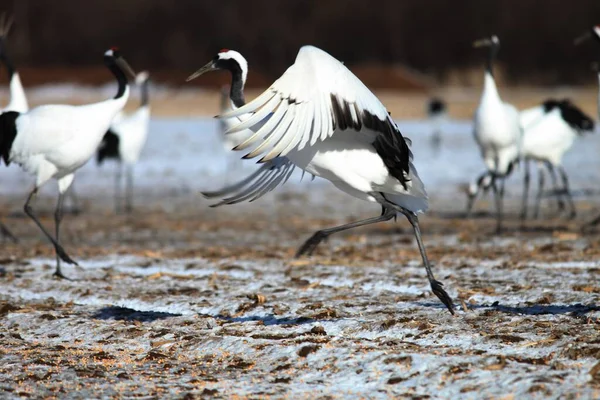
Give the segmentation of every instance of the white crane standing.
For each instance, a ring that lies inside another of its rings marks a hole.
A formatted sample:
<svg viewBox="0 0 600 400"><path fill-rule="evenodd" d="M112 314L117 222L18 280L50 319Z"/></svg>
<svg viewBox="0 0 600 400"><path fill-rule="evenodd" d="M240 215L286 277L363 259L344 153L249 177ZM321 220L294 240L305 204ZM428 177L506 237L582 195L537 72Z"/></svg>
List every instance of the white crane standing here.
<svg viewBox="0 0 600 400"><path fill-rule="evenodd" d="M565 196L570 208L569 218L576 216L576 211L569 186L567 174L562 164L562 159L564 155L572 146L575 139L583 134L594 130L594 121L575 105L567 99L560 100L548 99L541 105L520 112L520 120L524 131L521 156L524 162L524 185L521 216L523 220L527 218L528 198L530 180L529 161L537 162L538 188L533 216L537 219L544 187L544 168L550 174L558 201L559 210L563 210L565 206L561 196ZM482 190L487 191L491 186L491 175L485 171L469 188L469 196L471 200ZM562 182L562 187L557 184L556 170L560 175Z"/></svg>
<svg viewBox="0 0 600 400"><path fill-rule="evenodd" d="M521 216L524 220L527 216L527 204L530 178L529 173L529 161L536 161L538 165L538 189L534 211L534 218L538 217L544 182L543 165L549 171L559 202L559 209L563 210L564 206L561 196L565 196L570 209L569 218L575 218L576 211L569 185L567 174L562 164L562 159L564 155L572 146L576 138L587 132L594 132L594 121L581 110L567 99L562 100L548 99L540 106L525 110L520 114L522 126L524 130L522 153L525 170L523 200ZM562 187L558 187L555 174L558 170L562 183Z"/></svg>
<svg viewBox="0 0 600 400"><path fill-rule="evenodd" d="M136 76L121 56L118 49L112 47L104 55L104 63L114 75L118 83L118 90L115 97L101 102L81 106L61 105L45 105L34 108L25 113L11 111L0 114L0 155L7 166L12 162L18 164L27 172L35 176L36 180L33 189L28 196L24 206L25 213L32 219L54 247L56 254L56 265L55 276L65 278L61 270L61 260L70 264L78 265L66 252L60 243L60 227L64 194L73 182L74 172L84 165L93 155L116 114L122 110L129 96L127 73ZM55 213L55 238L46 230L34 213L30 204L40 187L51 179L57 179L59 195Z"/></svg>
<svg viewBox="0 0 600 400"><path fill-rule="evenodd" d="M123 163L126 171L126 192L124 209L128 214L133 208L133 167L138 161L147 139L151 112L149 101L149 73L144 71L137 74L135 81L140 88L141 93L140 104L136 111L128 115L119 114L112 123L109 130L105 134L97 153L97 161L99 165L106 159L115 159L118 163L115 181L115 209L117 213L121 211L121 203L122 167Z"/></svg>
<svg viewBox="0 0 600 400"><path fill-rule="evenodd" d="M474 137L480 148L482 156L487 168L495 198L497 216L496 231L501 232L503 213L503 202L505 179L510 172L514 160L518 158L521 144L521 131L518 112L515 107L502 101L498 92L493 73L493 64L499 50L500 42L497 36L493 36L474 42L474 47L489 47L489 51L484 76L484 86L480 102L474 117ZM472 202L468 206L468 212L472 206ZM498 180L501 187L496 186Z"/></svg>
<svg viewBox="0 0 600 400"><path fill-rule="evenodd" d="M393 219L399 213L404 215L411 223L432 290L450 312L454 313L451 299L433 275L421 237L417 214L426 210L428 205L426 192L412 162L412 155L407 142L386 109L370 90L340 62L325 52L313 46L304 46L300 50L293 65L263 93L250 103L245 104L243 89L247 73L247 62L237 51L223 49L206 65L190 76L188 80L210 71L227 70L231 72L232 80L230 96L235 109L220 117L241 121L226 133L245 132L251 128L255 133L236 146L235 150L253 149L242 158L262 157L259 162L268 163L250 177L231 187L234 191L220 195L232 194L239 201L249 198L255 199L285 180L290 163L314 175L327 179L339 189L357 198L380 204L383 210L380 216L318 231L301 246L296 255L311 254L320 242L331 234L356 227ZM247 194L240 198L239 192Z"/></svg>
<svg viewBox="0 0 600 400"><path fill-rule="evenodd" d="M13 22L12 18L6 20L6 14L0 15L0 61L6 66L9 83L9 103L0 112L1 113L8 111L14 111L22 113L27 112L29 108L24 89L21 82L20 76L10 59L6 48L7 44L6 39ZM0 220L0 237L3 239L8 239L16 243L19 241L6 226Z"/></svg>

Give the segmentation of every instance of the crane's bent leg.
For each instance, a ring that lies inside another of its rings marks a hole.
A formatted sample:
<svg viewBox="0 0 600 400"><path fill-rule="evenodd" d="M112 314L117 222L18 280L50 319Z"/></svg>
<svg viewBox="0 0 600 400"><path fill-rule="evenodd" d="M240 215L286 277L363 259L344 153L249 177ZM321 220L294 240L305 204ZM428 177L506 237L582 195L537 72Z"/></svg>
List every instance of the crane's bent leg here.
<svg viewBox="0 0 600 400"><path fill-rule="evenodd" d="M31 201L37 193L38 188L36 186L29 195L24 206L24 211L35 223L42 232L53 245L55 249L56 253L64 262L75 265L78 265L65 251L59 243L51 236L38 219L33 212L33 210L30 204Z"/></svg>
<svg viewBox="0 0 600 400"><path fill-rule="evenodd" d="M558 211L564 211L566 207L565 208L565 203L563 199L563 195L565 195L565 191L559 187L556 174L556 171L553 165L546 161L545 165L551 177L553 186L554 193L557 199Z"/></svg>
<svg viewBox="0 0 600 400"><path fill-rule="evenodd" d="M63 216L63 206L65 195L60 193L59 196L54 216L55 218L55 238L57 243L60 243L60 224L62 220ZM64 275L61 270L61 258L57 252L56 259L56 269L53 275L60 278L69 280L69 278Z"/></svg>
<svg viewBox="0 0 600 400"><path fill-rule="evenodd" d="M522 221L526 220L527 216L528 202L528 198L530 183L530 175L529 162L526 158L524 161L524 183L522 199L522 206L521 213L520 217Z"/></svg>
<svg viewBox="0 0 600 400"><path fill-rule="evenodd" d="M387 221L395 217L396 211L388 207L385 207L381 215L377 217L370 218L350 223L331 228L320 230L316 232L300 247L295 256L296 258L305 255L311 255L320 243L332 234L346 230L362 226L380 222Z"/></svg>
<svg viewBox="0 0 600 400"><path fill-rule="evenodd" d="M576 215L576 210L575 206L570 189L568 179L566 172L562 166L559 166L558 169L562 179L563 185L563 190L567 199L567 201L571 210L570 215L569 213L569 218L574 218Z"/></svg>
<svg viewBox="0 0 600 400"><path fill-rule="evenodd" d="M432 291L448 309L452 315L454 314L453 303L451 298L443 288L443 284L436 280L431 269L431 266L426 253L425 247L422 240L418 218L414 212L390 202L380 193L369 193L379 200L383 204L394 210L403 214L409 221L412 225L422 259Z"/></svg>

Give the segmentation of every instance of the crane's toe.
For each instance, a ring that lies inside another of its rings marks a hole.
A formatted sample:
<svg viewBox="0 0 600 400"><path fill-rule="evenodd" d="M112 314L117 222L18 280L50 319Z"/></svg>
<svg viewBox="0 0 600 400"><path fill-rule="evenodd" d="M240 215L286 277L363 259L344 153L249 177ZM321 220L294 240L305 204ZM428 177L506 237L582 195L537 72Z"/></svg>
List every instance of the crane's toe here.
<svg viewBox="0 0 600 400"><path fill-rule="evenodd" d="M319 231L314 234L307 240L304 243L298 250L295 255L295 258L298 258L304 255L308 256L312 255L317 246L328 236Z"/></svg>
<svg viewBox="0 0 600 400"><path fill-rule="evenodd" d="M60 258L60 259L69 264L75 265L78 266L78 263L72 259L60 245L56 245L55 248L57 254Z"/></svg>
<svg viewBox="0 0 600 400"><path fill-rule="evenodd" d="M448 309L453 316L455 314L454 310L453 301L447 293L442 287L442 283L436 280L434 280L430 282L431 286L433 292Z"/></svg>

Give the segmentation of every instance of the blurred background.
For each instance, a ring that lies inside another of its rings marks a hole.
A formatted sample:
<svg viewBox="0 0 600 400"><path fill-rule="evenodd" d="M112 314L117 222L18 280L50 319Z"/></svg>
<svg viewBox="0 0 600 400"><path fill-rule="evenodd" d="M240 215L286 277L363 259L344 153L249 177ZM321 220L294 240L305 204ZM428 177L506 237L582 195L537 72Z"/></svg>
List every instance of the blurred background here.
<svg viewBox="0 0 600 400"><path fill-rule="evenodd" d="M596 0L524 0L483 1L411 0L289 0L285 1L265 0L243 1L239 0L204 1L192 0L0 0L0 9L16 16L11 38L11 51L19 66L28 68L97 66L100 62L99 54L108 46L119 45L132 64L158 70L190 70L203 64L222 47L240 50L251 63L253 73L271 80L292 63L300 46L307 43L319 46L351 65L401 65L422 74L440 84L471 84L470 70L480 68L483 55L470 47L474 39L493 33L500 35L502 47L499 57L504 79L511 84L523 83L540 85L581 84L592 81L587 65L592 57L589 46L573 47L573 38L600 21L600 1Z"/></svg>
<svg viewBox="0 0 600 400"><path fill-rule="evenodd" d="M232 0L210 1L188 0L0 0L0 9L14 15L15 23L9 37L9 50L27 87L60 82L70 82L96 85L112 81L112 76L103 68L101 55L109 46L119 46L133 68L151 70L154 83L177 88L203 87L215 89L229 81L225 74L210 74L184 86L185 77L212 58L220 48L236 49L246 56L250 64L248 88L265 88L293 62L300 45L312 44L322 48L344 62L372 89L437 94L456 99L456 116L467 117L472 113L471 98L477 99L485 53L470 46L474 39L496 32L502 41L496 72L498 82L504 86L534 88L538 90L555 90L566 86L585 89L595 85L595 76L590 70L590 62L597 58L591 44L574 47L573 39L600 21L600 0L585 0L569 3L564 0L449 1L445 0L327 0L256 0L250 1ZM517 94L507 93L510 100L527 107ZM405 115L412 116L423 109L420 105ZM183 103L176 110L186 109ZM476 92L464 92L472 87ZM202 109L210 106L210 100Z"/></svg>

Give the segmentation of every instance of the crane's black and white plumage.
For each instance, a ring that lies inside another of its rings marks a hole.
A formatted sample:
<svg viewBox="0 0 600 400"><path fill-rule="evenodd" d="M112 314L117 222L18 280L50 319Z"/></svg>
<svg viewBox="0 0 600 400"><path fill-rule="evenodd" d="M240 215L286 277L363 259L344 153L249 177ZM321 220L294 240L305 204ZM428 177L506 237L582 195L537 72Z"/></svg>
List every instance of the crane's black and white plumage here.
<svg viewBox="0 0 600 400"><path fill-rule="evenodd" d="M562 164L562 159L564 155L572 146L576 138L586 133L594 132L594 121L575 105L567 99L562 100L548 99L540 106L525 110L520 113L520 118L524 133L523 137L522 154L525 169L522 216L523 220L527 215L527 202L530 178L528 161L534 161L538 162L538 190L534 212L534 217L537 217L544 184L542 165L546 166L554 183L555 192L558 194L559 208L565 208L561 196L565 196L570 209L569 217L575 217L576 211L569 186L567 174ZM555 172L559 173L562 183L562 187L557 186Z"/></svg>
<svg viewBox="0 0 600 400"><path fill-rule="evenodd" d="M250 103L245 104L243 90L247 69L247 62L238 52L223 49L205 66L187 79L192 79L208 71L225 69L232 72L232 82L230 96L235 109L220 117L235 120L238 124L227 131L233 134L250 130L255 132L236 145L235 150L250 150L243 158L261 157L259 162L266 164L255 174L224 191L219 191L218 195L229 195L241 201L240 194L247 199L257 198L284 180L292 164L312 174L329 180L339 189L355 197L380 204L384 210L380 216L317 232L301 246L297 255L310 254L322 240L335 232L391 219L399 213L405 215L412 225L432 290L452 313L452 300L433 276L421 237L417 213L427 210L428 202L424 187L412 163L412 155L406 139L402 135L386 109L367 87L340 62L325 52L313 46L304 46L300 50L293 65L263 93Z"/></svg>
<svg viewBox="0 0 600 400"><path fill-rule="evenodd" d="M115 159L118 163L115 181L115 208L118 213L121 209L121 201L120 190L122 182L122 165L126 170L126 191L124 211L132 212L133 182L133 167L138 161L147 139L151 112L149 101L149 73L144 71L137 74L135 81L140 88L140 106L132 113L127 115L120 113L116 116L104 137L97 153L97 161L100 165L105 159Z"/></svg>
<svg viewBox="0 0 600 400"><path fill-rule="evenodd" d="M448 118L447 111L447 106L443 99L436 97L432 97L427 104L427 112L428 120L431 125L432 129L431 144L434 150L439 152L441 145L442 126L446 123Z"/></svg>
<svg viewBox="0 0 600 400"><path fill-rule="evenodd" d="M500 42L497 36L493 35L489 38L479 40L474 43L474 47L489 47L489 51L486 68L484 74L484 86L480 102L474 116L474 137L480 148L481 154L490 176L491 184L495 196L497 217L497 231L501 230L502 213L505 178L510 172L514 160L518 158L522 139L522 134L519 119L519 113L515 107L502 101L496 85L493 73L493 64L499 50ZM467 209L469 214L476 197L472 197L469 202ZM499 180L500 188L496 185Z"/></svg>
<svg viewBox="0 0 600 400"><path fill-rule="evenodd" d="M125 73L135 74L114 47L104 54L104 62L117 79L118 91L114 98L93 104L77 106L65 105L45 105L34 108L25 113L11 111L0 114L0 155L7 166L12 162L19 165L27 172L36 177L35 186L27 198L24 208L25 212L36 224L55 248L57 261L55 276L64 277L61 270L61 261L77 265L60 244L60 224L62 217L62 207L65 193L73 181L75 171L85 164L94 154L114 117L125 105L129 96L128 80ZM51 179L56 179L58 183L59 196L55 214L55 238L46 230L35 215L30 204L40 187Z"/></svg>
<svg viewBox="0 0 600 400"><path fill-rule="evenodd" d="M574 217L576 212L569 186L567 174L562 164L562 159L565 153L571 148L574 141L577 137L594 130L594 121L575 105L567 99L560 100L549 99L540 105L523 111L519 114L520 122L523 129L523 139L521 151L521 157L524 162L524 183L521 218L525 220L527 216L528 196L530 180L529 165L530 160L538 164L538 188L533 216L537 219L544 186L544 167L548 172L552 179L560 210L565 208L562 196L565 196L570 209L569 217ZM473 197L481 190L488 190L491 185L490 175L485 171L470 187L469 195ZM557 170L561 178L562 186L558 185L556 174ZM515 158L514 163L519 161Z"/></svg>
<svg viewBox="0 0 600 400"><path fill-rule="evenodd" d="M9 82L9 99L8 103L0 112L1 113L8 111L24 112L28 111L29 107L21 81L20 76L10 58L7 49L7 37L13 21L12 19L6 19L6 14L0 15L0 60L6 68ZM0 220L0 238L4 239L8 239L16 243L18 240L6 226Z"/></svg>
<svg viewBox="0 0 600 400"><path fill-rule="evenodd" d="M595 25L591 29L581 36L575 39L575 43L576 45L580 44L590 38L593 38L597 44L600 44L600 25ZM598 76L599 88L597 107L599 121L600 119L600 66L598 63L594 63L593 68ZM592 227L600 223L600 215L591 221L585 224L584 228Z"/></svg>

